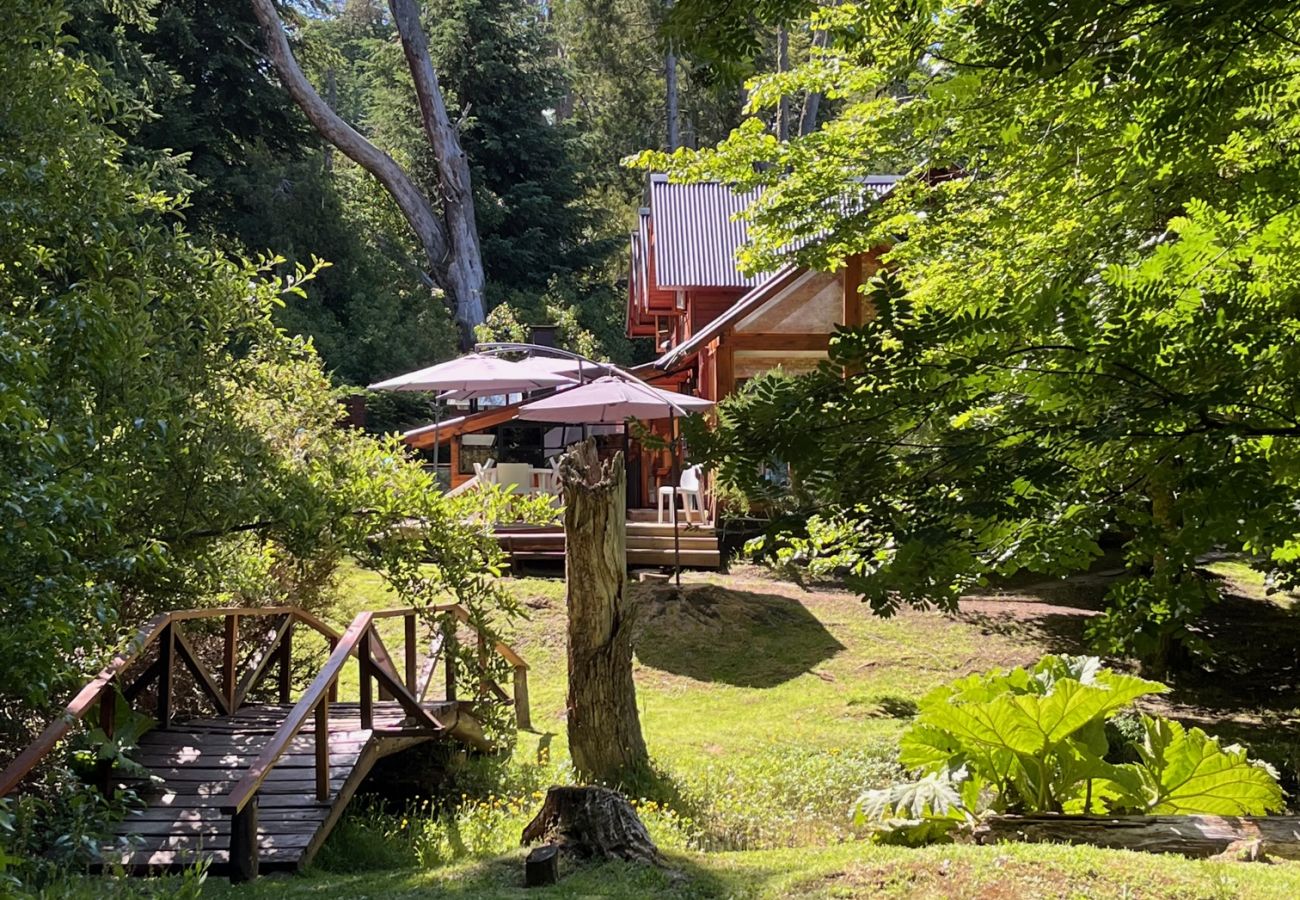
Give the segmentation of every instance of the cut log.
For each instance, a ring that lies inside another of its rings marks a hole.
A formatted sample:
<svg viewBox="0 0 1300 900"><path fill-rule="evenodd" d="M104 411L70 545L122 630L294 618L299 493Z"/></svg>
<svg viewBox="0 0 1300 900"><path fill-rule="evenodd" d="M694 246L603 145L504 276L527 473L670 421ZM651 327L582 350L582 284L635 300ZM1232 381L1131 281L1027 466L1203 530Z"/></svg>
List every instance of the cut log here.
<svg viewBox="0 0 1300 900"><path fill-rule="evenodd" d="M662 866L662 857L630 803L618 792L600 786L554 786L549 789L541 810L523 830L521 842L526 845L547 841L554 843L565 852L582 859L618 859Z"/></svg>
<svg viewBox="0 0 1300 900"><path fill-rule="evenodd" d="M525 887L534 887L552 885L559 881L558 862L559 848L553 844L546 844L531 851L528 855L525 862Z"/></svg>
<svg viewBox="0 0 1300 900"><path fill-rule="evenodd" d="M632 669L632 606L626 590L626 478L622 453L602 465L593 440L588 439L563 456L558 468L564 498L568 658L567 726L572 763L583 781L613 784L648 765L648 756L639 721Z"/></svg>
<svg viewBox="0 0 1300 900"><path fill-rule="evenodd" d="M1300 816L1251 817L1191 816L1044 816L995 816L987 819L974 829L973 838L977 844L992 844L1005 841L1086 844L1111 849L1124 849L1156 853L1172 853L1191 857L1236 856L1253 859L1265 856L1288 859L1300 859Z"/></svg>

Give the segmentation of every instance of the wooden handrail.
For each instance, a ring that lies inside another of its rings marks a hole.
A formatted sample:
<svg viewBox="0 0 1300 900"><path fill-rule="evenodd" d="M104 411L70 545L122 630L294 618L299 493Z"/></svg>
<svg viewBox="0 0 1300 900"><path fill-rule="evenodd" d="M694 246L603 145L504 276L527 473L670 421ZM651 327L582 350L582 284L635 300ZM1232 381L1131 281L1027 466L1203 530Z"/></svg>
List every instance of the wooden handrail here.
<svg viewBox="0 0 1300 900"><path fill-rule="evenodd" d="M224 608L181 610L162 613L149 620L126 645L69 703L59 717L50 723L31 745L23 750L0 775L0 797L4 797L34 769L90 710L103 694L167 629L178 622L235 615L242 616L279 615L296 612L294 607Z"/></svg>
<svg viewBox="0 0 1300 900"><path fill-rule="evenodd" d="M327 662L266 748L257 763L231 794L234 808L242 810L284 750L276 750L277 740L287 734L291 740L311 714L319 715L318 729L327 723L328 703L336 698L338 673L349 657L358 656L367 686L373 677L386 693L396 697L409 714L435 728L445 727L420 704L424 690L414 686L414 648L406 646L403 673L376 641L368 641L372 649L363 659L358 645L379 618L406 617L406 642L410 644L414 617L429 613L450 613L457 621L473 625L469 612L461 604L443 604L423 609L403 608L361 613L343 635L309 612L293 607L226 607L170 611L151 618L94 679L81 689L60 715L0 773L0 798L8 794L39 764L153 643L165 635L173 651L169 663L178 658L193 671L202 691L224 715L238 710L250 683L236 684L231 664L239 636L239 618L285 616L286 620L276 631L275 645L285 637L294 621L300 621L324 636L333 648ZM221 685L202 669L192 646L176 626L179 622L225 618L226 646ZM519 727L528 728L527 663L507 644L497 640L493 648L514 668L514 699ZM454 627L445 648L449 700L455 700ZM150 669L168 694L169 675L156 662ZM170 717L170 696L160 698L160 715ZM146 672L129 693L138 693L151 676ZM485 651L486 634L478 630L480 651ZM496 695L505 696L499 686L490 685ZM259 679L268 666L257 666ZM490 690L486 678L481 689Z"/></svg>
<svg viewBox="0 0 1300 900"><path fill-rule="evenodd" d="M245 775L231 791L222 807L224 812L232 815L242 812L254 796L273 767L323 699L328 702L329 689L339 676L344 666L354 654L363 636L368 633L372 623L371 614L361 613L353 622L311 684L260 753Z"/></svg>

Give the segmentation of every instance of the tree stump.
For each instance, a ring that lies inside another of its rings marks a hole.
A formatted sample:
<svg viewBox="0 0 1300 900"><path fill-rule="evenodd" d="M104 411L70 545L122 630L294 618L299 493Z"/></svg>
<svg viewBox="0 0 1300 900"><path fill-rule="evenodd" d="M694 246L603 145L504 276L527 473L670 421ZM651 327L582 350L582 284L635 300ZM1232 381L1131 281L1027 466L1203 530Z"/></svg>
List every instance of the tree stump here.
<svg viewBox="0 0 1300 900"><path fill-rule="evenodd" d="M618 859L662 866L662 857L630 803L618 792L600 786L554 786L549 789L542 808L522 832L521 842L526 845L544 841L554 842L564 852L582 859Z"/></svg>
<svg viewBox="0 0 1300 900"><path fill-rule="evenodd" d="M586 440L564 456L559 464L559 481L563 491L566 562L568 672L567 726L571 756L576 770L583 780L612 783L648 765L648 756L639 721L632 670L632 607L626 592L626 476L621 452L602 466L593 439Z"/></svg>
<svg viewBox="0 0 1300 900"><path fill-rule="evenodd" d="M531 851L528 855L525 862L525 887L545 886L557 883L559 879L558 860L558 846L551 844L546 844Z"/></svg>

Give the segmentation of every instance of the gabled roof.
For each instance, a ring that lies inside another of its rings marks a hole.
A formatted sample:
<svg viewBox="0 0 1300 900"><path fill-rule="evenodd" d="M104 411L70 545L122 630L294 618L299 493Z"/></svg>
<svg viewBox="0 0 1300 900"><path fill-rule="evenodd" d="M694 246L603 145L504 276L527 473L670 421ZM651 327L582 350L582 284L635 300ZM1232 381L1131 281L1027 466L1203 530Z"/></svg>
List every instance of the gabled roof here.
<svg viewBox="0 0 1300 900"><path fill-rule="evenodd" d="M651 174L649 188L649 206L640 211L638 230L631 235L634 243L639 242L639 254L634 249L633 258L639 256L642 267L641 278L633 278L642 292L658 289L722 288L753 288L763 283L772 273L742 274L737 263L737 251L749 242L748 226L741 215L763 193L761 188L739 193L721 182L671 183L666 174ZM865 196L877 198L887 193L898 180L898 176L866 175L861 180ZM864 198L845 198L843 203L845 214L859 208ZM655 235L652 243L648 234L652 227ZM649 284L651 269L655 284Z"/></svg>
<svg viewBox="0 0 1300 900"><path fill-rule="evenodd" d="M759 189L738 194L728 186L717 182L678 184L670 183L666 175L656 174L650 177L650 215L654 218L656 239L654 246L657 283L662 288L721 287L753 287L763 280L761 275L746 276L739 271L736 261L737 250L748 242L747 224L738 217L761 195Z"/></svg>
<svg viewBox="0 0 1300 900"><path fill-rule="evenodd" d="M740 298L727 310L685 341L667 351L653 363L654 368L666 370L708 344L730 325L758 307L775 293L783 289L808 270L804 267L791 264L786 266L760 283Z"/></svg>

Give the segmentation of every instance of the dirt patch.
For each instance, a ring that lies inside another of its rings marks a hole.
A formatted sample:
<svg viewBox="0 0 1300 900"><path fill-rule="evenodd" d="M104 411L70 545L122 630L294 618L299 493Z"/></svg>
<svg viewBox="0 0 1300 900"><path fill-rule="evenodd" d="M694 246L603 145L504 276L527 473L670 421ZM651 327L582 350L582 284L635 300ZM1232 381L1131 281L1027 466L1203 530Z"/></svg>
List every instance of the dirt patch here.
<svg viewBox="0 0 1300 900"><path fill-rule="evenodd" d="M803 626L810 615L805 607L797 601L787 597L726 588L715 584L687 584L679 588L664 584L642 587L632 596L636 607L636 637L658 636L666 632L699 631L721 635L734 629L761 629Z"/></svg>
<svg viewBox="0 0 1300 900"><path fill-rule="evenodd" d="M1163 879L1125 878L1119 874L1093 870L1081 875L1067 873L1049 866L997 858L988 865L976 866L965 860L947 860L852 866L795 886L789 896L862 898L893 897L920 898L978 898L982 900L1019 900L1024 897L1045 898L1097 897L1164 898L1189 895L1175 884Z"/></svg>

